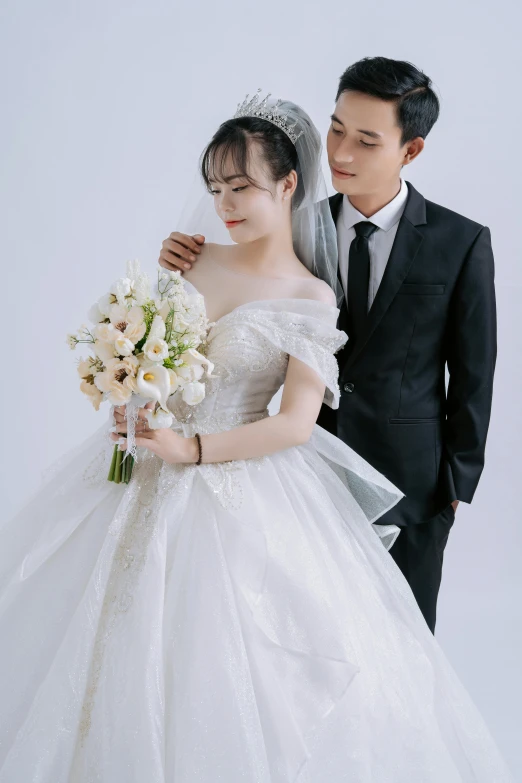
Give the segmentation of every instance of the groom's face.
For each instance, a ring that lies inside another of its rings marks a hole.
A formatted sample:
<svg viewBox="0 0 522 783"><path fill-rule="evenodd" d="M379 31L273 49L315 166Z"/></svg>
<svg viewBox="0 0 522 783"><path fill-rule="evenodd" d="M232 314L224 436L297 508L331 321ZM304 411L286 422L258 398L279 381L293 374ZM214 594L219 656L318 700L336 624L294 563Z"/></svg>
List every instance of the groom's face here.
<svg viewBox="0 0 522 783"><path fill-rule="evenodd" d="M344 92L340 96L336 104L327 138L327 149L333 185L338 192L351 196L358 196L376 194L388 189L398 182L402 165L407 161L408 144L402 145L401 140L402 133L397 121L396 108L394 104L358 92Z"/></svg>

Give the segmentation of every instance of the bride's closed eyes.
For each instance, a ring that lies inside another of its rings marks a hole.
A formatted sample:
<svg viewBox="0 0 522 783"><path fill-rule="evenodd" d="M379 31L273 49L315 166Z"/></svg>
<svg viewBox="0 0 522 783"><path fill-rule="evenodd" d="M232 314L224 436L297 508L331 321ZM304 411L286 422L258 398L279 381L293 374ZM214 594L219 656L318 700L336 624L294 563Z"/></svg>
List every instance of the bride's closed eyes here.
<svg viewBox="0 0 522 783"><path fill-rule="evenodd" d="M243 185L245 186L239 186L232 189L232 192L241 192L245 190L245 189L249 187L248 185ZM219 194L221 191L217 189L213 188L209 192L213 195Z"/></svg>

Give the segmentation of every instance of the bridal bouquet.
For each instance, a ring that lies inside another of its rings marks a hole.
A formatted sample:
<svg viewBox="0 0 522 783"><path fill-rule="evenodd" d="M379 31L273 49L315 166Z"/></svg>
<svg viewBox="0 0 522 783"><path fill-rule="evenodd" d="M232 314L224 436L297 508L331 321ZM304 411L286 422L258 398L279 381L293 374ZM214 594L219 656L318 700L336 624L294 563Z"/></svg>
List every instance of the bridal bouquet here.
<svg viewBox="0 0 522 783"><path fill-rule="evenodd" d="M196 405L205 398L204 374L210 375L214 366L197 350L205 340L208 328L203 296L188 294L179 272L159 271L157 291L153 296L147 275L141 272L138 261L128 263L126 276L117 280L106 294L90 309L88 316L94 327L83 325L76 334L68 334L67 341L72 350L79 344L88 344L92 352L91 356L79 360L78 370L81 380L80 388L97 410L104 399L114 406L126 405L127 431L127 448L124 453L117 443L114 449L108 479L117 483L129 481L136 455L135 428L139 408L154 400L155 406L146 413L150 428L170 427L174 419L166 403L172 394L179 393L188 405Z"/></svg>

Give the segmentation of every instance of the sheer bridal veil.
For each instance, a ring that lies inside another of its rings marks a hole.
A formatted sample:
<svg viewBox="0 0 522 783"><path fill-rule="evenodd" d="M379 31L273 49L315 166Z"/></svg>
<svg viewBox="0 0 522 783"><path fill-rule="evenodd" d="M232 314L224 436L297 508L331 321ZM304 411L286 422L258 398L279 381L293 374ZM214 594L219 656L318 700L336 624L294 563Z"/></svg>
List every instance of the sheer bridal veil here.
<svg viewBox="0 0 522 783"><path fill-rule="evenodd" d="M338 278L338 260L336 228L331 215L326 184L322 168L322 145L319 132L306 112L300 107L289 101L268 101L264 104L268 114L271 108L286 119L287 126L295 126L296 141L298 185L292 201L292 232L295 253L304 265L317 277L327 282L336 293L338 305L342 302L343 293ZM191 235L198 233L204 235L207 241L222 244L231 244L230 234L214 210L212 198L206 191L200 177L199 184L183 209L179 223L179 230Z"/></svg>

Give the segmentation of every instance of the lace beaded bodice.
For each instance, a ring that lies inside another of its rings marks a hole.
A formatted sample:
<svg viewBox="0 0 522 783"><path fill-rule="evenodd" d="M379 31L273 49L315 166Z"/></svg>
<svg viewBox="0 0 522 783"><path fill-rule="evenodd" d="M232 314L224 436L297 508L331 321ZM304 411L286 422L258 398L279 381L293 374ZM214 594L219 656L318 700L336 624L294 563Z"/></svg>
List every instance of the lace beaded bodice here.
<svg viewBox="0 0 522 783"><path fill-rule="evenodd" d="M246 303L219 319L210 329L205 355L215 364L213 374L206 382L206 396L203 402L194 407L187 406L177 394L172 397L169 406L188 435L197 428L202 434L220 431L268 416L267 405L284 382L289 356L294 356L316 371L326 385L325 401L333 407L338 406L338 369L335 354L346 341L346 335L336 329L337 309L320 301L305 299L273 299Z"/></svg>

